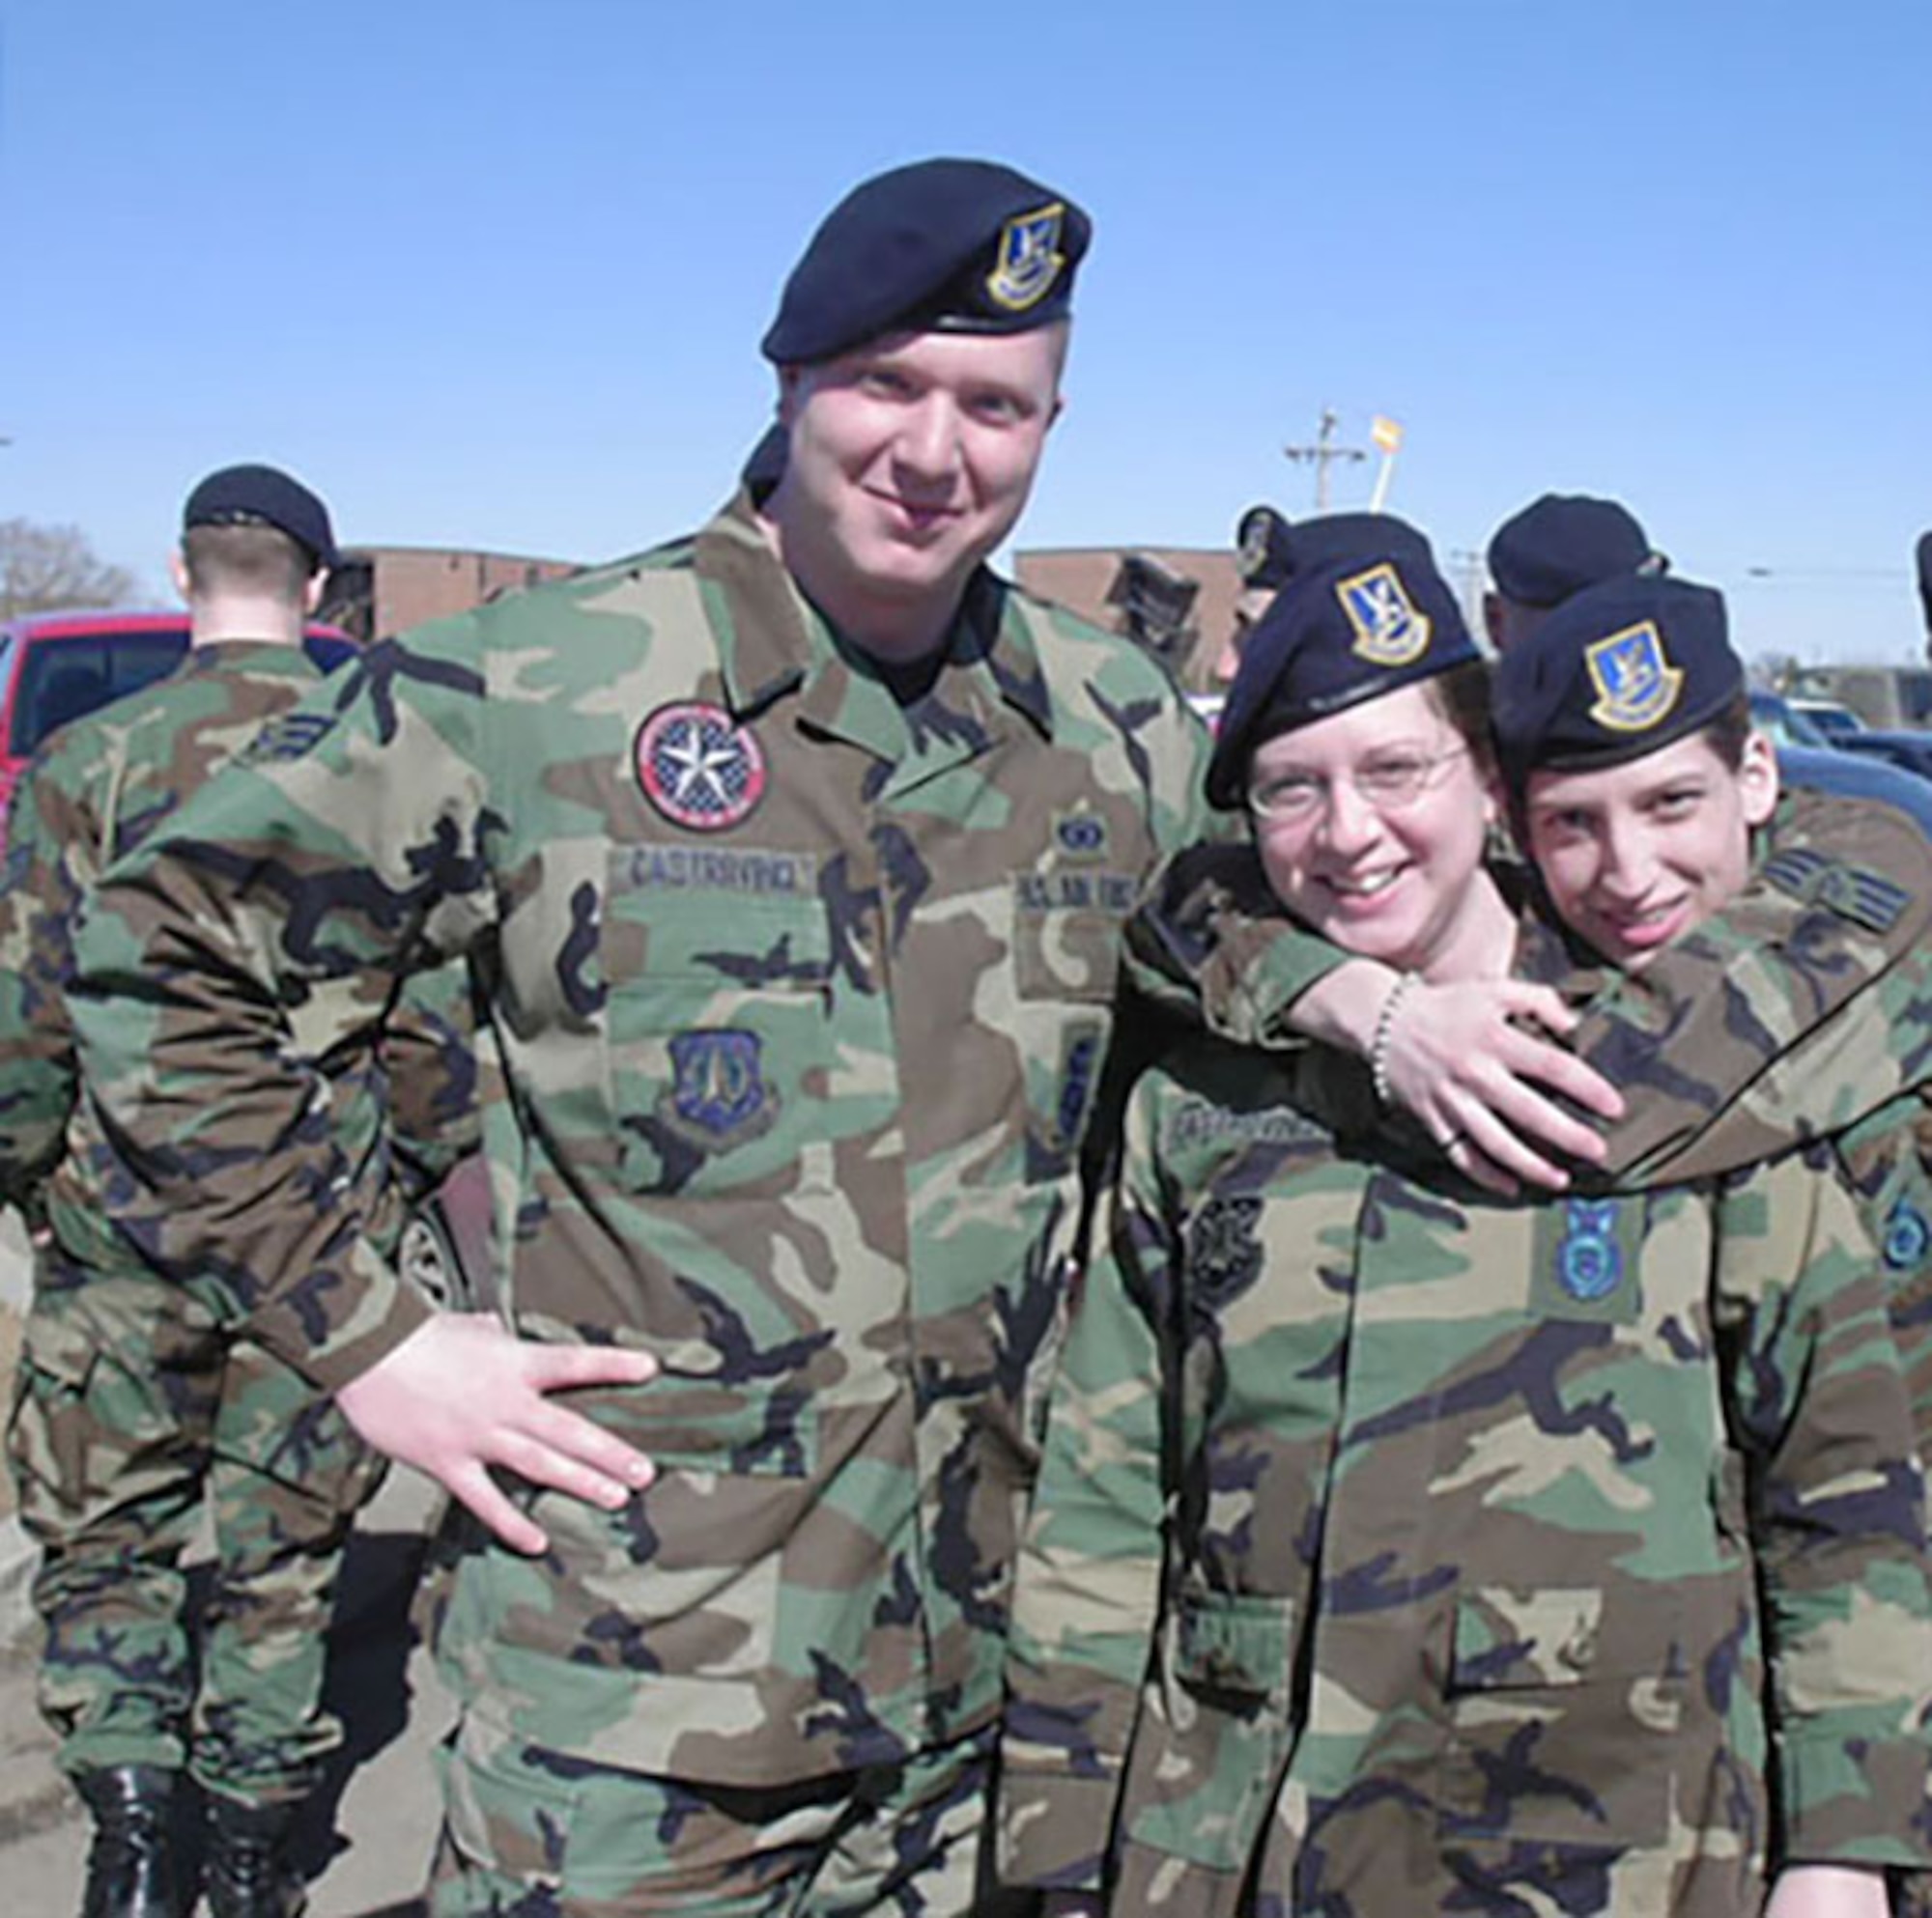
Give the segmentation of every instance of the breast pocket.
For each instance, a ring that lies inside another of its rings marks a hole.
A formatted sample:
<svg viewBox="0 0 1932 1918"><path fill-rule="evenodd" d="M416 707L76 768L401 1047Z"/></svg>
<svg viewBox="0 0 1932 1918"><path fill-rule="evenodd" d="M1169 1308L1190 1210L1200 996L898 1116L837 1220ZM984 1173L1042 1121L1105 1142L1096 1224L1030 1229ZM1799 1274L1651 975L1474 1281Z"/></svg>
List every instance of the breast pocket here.
<svg viewBox="0 0 1932 1918"><path fill-rule="evenodd" d="M1463 1594L1457 1607L1448 1700L1451 1722L1438 1810L1442 1837L1464 1843L1535 1841L1619 1848L1658 1845L1665 1833L1684 1681L1674 1650L1674 1610L1664 1593L1645 1602L1646 1619L1606 1622L1604 1593L1593 1589L1486 1589Z"/></svg>
<svg viewBox="0 0 1932 1918"><path fill-rule="evenodd" d="M828 935L817 899L613 895L606 935L605 1090L621 1144L619 1174L632 1191L664 1195L774 1197L828 1187L832 1175L825 1110L833 1053Z"/></svg>

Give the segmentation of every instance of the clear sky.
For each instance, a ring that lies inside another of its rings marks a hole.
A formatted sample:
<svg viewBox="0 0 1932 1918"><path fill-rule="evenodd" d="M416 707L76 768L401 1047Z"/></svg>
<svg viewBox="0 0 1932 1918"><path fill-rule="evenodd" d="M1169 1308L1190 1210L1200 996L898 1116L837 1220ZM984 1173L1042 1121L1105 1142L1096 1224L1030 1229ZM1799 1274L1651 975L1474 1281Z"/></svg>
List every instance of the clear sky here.
<svg viewBox="0 0 1932 1918"><path fill-rule="evenodd" d="M0 515L72 523L158 590L181 494L205 469L242 458L284 463L329 497L346 542L495 547L585 560L638 549L693 526L724 496L772 401L756 344L806 235L846 186L882 166L941 152L1004 157L1083 203L1095 218L1064 415L1017 544L1224 545L1250 501L1312 510L1313 477L1281 456L1332 406L1350 445L1383 412L1406 429L1388 503L1429 530L1452 572L1514 508L1546 488L1622 495L1683 572L1724 587L1745 650L1901 661L1922 647L1911 543L1932 521L1932 9L1919 0L1389 0L916 6L863 0L496 4L496 0L0 0ZM1366 504L1373 465L1337 468L1333 504Z"/></svg>

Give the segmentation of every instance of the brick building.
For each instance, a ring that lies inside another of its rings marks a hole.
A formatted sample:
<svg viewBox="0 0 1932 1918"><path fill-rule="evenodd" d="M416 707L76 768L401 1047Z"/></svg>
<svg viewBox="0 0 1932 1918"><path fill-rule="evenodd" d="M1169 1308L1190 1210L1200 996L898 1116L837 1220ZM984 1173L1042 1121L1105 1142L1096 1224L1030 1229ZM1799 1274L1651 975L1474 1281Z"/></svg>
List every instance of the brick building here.
<svg viewBox="0 0 1932 1918"><path fill-rule="evenodd" d="M331 578L321 615L363 640L390 635L424 621L463 611L487 601L577 571L576 562L478 550L363 546L346 550Z"/></svg>
<svg viewBox="0 0 1932 1918"><path fill-rule="evenodd" d="M1020 550L1013 556L1018 579L1030 591L1064 605L1107 630L1131 634L1168 660L1187 691L1213 690L1212 664L1232 625L1239 582L1231 550L1113 547ZM364 546L347 550L333 575L321 615L362 640L382 637L577 571L576 562L482 550Z"/></svg>
<svg viewBox="0 0 1932 1918"><path fill-rule="evenodd" d="M1017 551L1013 562L1020 583L1037 595L1060 603L1106 630L1129 633L1168 659L1184 688L1193 692L1214 691L1213 664L1234 623L1235 606L1241 588L1232 549L1141 548L1041 549Z"/></svg>

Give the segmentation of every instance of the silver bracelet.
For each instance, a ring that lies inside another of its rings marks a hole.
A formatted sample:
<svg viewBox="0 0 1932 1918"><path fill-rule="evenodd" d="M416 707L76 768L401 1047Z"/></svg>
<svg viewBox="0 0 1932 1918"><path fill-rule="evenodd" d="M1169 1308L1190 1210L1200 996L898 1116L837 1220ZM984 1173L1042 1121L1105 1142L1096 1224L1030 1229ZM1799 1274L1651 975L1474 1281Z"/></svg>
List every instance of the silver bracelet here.
<svg viewBox="0 0 1932 1918"><path fill-rule="evenodd" d="M1378 1102L1385 1106L1393 1104L1393 1092L1388 1074L1388 1055L1396 1014L1411 988L1419 982L1419 973L1405 971L1397 979L1385 998L1378 1011L1368 1055L1368 1060L1373 1089Z"/></svg>

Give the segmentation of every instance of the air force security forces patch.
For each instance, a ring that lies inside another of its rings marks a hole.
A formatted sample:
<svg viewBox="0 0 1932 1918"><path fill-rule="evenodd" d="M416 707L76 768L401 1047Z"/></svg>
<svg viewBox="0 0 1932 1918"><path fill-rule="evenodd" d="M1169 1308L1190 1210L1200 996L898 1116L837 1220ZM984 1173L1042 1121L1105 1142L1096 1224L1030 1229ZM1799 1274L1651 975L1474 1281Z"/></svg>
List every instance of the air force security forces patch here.
<svg viewBox="0 0 1932 1918"><path fill-rule="evenodd" d="M1644 621L1597 641L1585 650L1586 664L1599 697L1589 716L1600 725L1615 731L1646 731L1661 722L1673 709L1685 676L1667 659L1661 635L1654 622Z"/></svg>
<svg viewBox="0 0 1932 1918"><path fill-rule="evenodd" d="M697 832L717 832L737 826L751 816L763 795L767 775L763 752L753 733L739 726L724 709L705 702L680 702L656 709L639 727L635 748L636 771L644 795L664 818Z"/></svg>
<svg viewBox="0 0 1932 1918"><path fill-rule="evenodd" d="M1338 581L1335 591L1355 636L1353 651L1360 657L1383 667L1403 666L1419 658L1430 644L1432 622L1413 605L1393 563L1385 562Z"/></svg>
<svg viewBox="0 0 1932 1918"><path fill-rule="evenodd" d="M751 1031L732 1029L695 1030L675 1035L668 1042L674 1079L660 1114L685 1137L701 1145L724 1147L762 1134L775 1120L778 1096L763 1075L760 1038Z"/></svg>
<svg viewBox="0 0 1932 1918"><path fill-rule="evenodd" d="M998 305L1015 313L1035 306L1051 291L1065 261L1060 245L1065 207L1059 202L1006 220L999 237L994 266L985 282L987 294Z"/></svg>
<svg viewBox="0 0 1932 1918"><path fill-rule="evenodd" d="M1719 720L1733 707L1743 716L1744 665L1729 643L1725 602L1716 590L1669 576L1631 574L1585 588L1557 606L1531 635L1506 649L1496 663L1492 681L1492 729L1505 784L1516 790L1532 771L1595 769L1644 757Z"/></svg>

